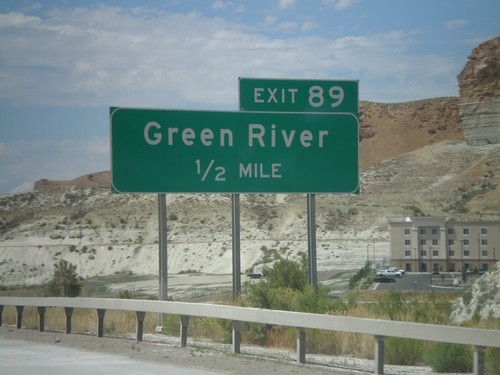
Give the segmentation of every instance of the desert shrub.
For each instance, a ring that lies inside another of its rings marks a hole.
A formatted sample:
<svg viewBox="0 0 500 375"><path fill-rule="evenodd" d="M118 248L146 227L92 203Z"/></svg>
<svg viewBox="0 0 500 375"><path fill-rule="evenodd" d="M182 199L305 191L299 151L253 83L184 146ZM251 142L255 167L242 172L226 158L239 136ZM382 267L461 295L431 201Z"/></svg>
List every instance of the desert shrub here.
<svg viewBox="0 0 500 375"><path fill-rule="evenodd" d="M403 320L404 314L405 316L407 306L404 294L401 292L392 290L378 302L377 308L379 313L383 315L387 316L392 320Z"/></svg>
<svg viewBox="0 0 500 375"><path fill-rule="evenodd" d="M437 343L428 347L428 348L424 353L424 360L434 371L439 373L460 372L472 372L472 353L470 347L458 344L444 343Z"/></svg>
<svg viewBox="0 0 500 375"><path fill-rule="evenodd" d="M256 345L265 345L266 343L268 331L273 327L265 324L253 323L247 323L246 326L247 327L246 331L246 335L249 343Z"/></svg>
<svg viewBox="0 0 500 375"><path fill-rule="evenodd" d="M164 314L162 320L162 334L163 334L171 336L179 336L180 332L180 317L177 315Z"/></svg>
<svg viewBox="0 0 500 375"><path fill-rule="evenodd" d="M283 259L274 263L273 267L265 267L263 272L266 276L265 280L257 283L247 283L245 296L241 303L242 305L267 309L290 311L295 311L324 314L336 310L337 306L328 296L328 289L320 284L316 288L308 284L307 275L307 259L303 256L300 261L294 261L287 259ZM247 334L249 341L255 344L263 344L269 341L269 336L273 334L271 325L253 324L247 324Z"/></svg>
<svg viewBox="0 0 500 375"><path fill-rule="evenodd" d="M425 343L422 341L405 339L390 337L385 340L385 359L387 364L404 365L416 365L423 362L423 357L425 349Z"/></svg>
<svg viewBox="0 0 500 375"><path fill-rule="evenodd" d="M288 288L299 291L304 290L308 282L307 277L307 258L303 256L299 263L289 259L281 259L275 262L272 267L264 267L263 274L266 275L266 279L265 283L271 288L275 289L280 288Z"/></svg>
<svg viewBox="0 0 500 375"><path fill-rule="evenodd" d="M119 298L122 299L134 299L135 297L134 292L128 289L120 291L119 292Z"/></svg>
<svg viewBox="0 0 500 375"><path fill-rule="evenodd" d="M371 264L371 262L367 261L364 267L359 270L349 281L349 289L352 290L357 288L360 287L364 288L372 283L373 270ZM368 278L369 282L363 282L367 280Z"/></svg>
<svg viewBox="0 0 500 375"><path fill-rule="evenodd" d="M80 295L82 288L82 284L80 278L76 272L76 266L64 260L61 260L54 265L54 275L47 285L47 289L50 295L54 296L73 297Z"/></svg>

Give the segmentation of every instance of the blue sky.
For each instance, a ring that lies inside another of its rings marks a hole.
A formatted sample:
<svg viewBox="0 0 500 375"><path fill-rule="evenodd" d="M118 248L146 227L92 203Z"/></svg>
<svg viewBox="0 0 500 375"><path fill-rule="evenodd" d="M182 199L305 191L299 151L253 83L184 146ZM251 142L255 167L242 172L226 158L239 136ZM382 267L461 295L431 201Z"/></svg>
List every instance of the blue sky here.
<svg viewBox="0 0 500 375"><path fill-rule="evenodd" d="M110 168L108 110L109 106L226 110L238 110L238 77L334 79L359 79L361 101L398 102L458 94L457 77L473 48L483 41L500 35L500 2L496 0L266 0L240 1L216 0L110 0L92 1L54 0L50 1L2 0L0 4L0 194L29 191L38 178L69 179Z"/></svg>

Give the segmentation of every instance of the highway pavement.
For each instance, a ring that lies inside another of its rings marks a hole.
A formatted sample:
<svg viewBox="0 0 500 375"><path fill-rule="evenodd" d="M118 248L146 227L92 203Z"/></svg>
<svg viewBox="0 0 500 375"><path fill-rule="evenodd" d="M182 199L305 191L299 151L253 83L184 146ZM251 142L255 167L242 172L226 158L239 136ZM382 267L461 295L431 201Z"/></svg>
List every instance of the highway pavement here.
<svg viewBox="0 0 500 375"><path fill-rule="evenodd" d="M0 336L0 374L31 375L69 375L109 374L130 375L153 374L192 375L216 375L221 373L204 370L178 366L169 364L137 360L124 356L104 353L84 351L79 349L20 340L9 340Z"/></svg>

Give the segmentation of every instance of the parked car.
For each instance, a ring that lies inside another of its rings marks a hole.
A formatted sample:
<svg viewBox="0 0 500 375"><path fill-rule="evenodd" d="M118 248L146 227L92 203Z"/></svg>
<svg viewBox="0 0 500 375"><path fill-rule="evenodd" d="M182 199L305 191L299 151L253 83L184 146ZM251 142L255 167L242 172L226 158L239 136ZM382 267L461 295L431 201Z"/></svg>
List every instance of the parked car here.
<svg viewBox="0 0 500 375"><path fill-rule="evenodd" d="M374 280L376 281L374 282L396 282L395 278L383 275L376 275Z"/></svg>
<svg viewBox="0 0 500 375"><path fill-rule="evenodd" d="M381 275L391 277L398 277L398 278L402 277L402 273L399 270L397 271L387 269L387 270L382 271L379 275Z"/></svg>
<svg viewBox="0 0 500 375"><path fill-rule="evenodd" d="M400 269L398 269L394 267L389 267L388 269L389 271L393 271L400 272L403 276L406 272L407 271Z"/></svg>
<svg viewBox="0 0 500 375"><path fill-rule="evenodd" d="M264 276L260 273L250 273L246 275L248 276L247 277L251 279L260 279Z"/></svg>

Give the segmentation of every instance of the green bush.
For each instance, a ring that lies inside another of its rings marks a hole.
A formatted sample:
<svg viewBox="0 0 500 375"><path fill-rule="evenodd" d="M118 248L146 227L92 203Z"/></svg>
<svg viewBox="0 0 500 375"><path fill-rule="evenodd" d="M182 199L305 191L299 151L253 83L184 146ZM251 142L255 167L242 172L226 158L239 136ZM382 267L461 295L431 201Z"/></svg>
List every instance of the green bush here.
<svg viewBox="0 0 500 375"><path fill-rule="evenodd" d="M387 364L404 365L417 365L423 362L423 360L425 349L425 343L422 341L390 337L385 340L385 359Z"/></svg>
<svg viewBox="0 0 500 375"><path fill-rule="evenodd" d="M76 272L76 265L64 260L61 260L54 265L54 275L47 285L48 292L51 296L74 297L80 295L82 288L82 283L80 278Z"/></svg>
<svg viewBox="0 0 500 375"><path fill-rule="evenodd" d="M266 277L266 282L270 288L288 288L301 291L304 290L308 282L307 277L307 259L304 255L301 260L302 261L297 262L287 259L283 259L276 261L272 267L264 267L263 273Z"/></svg>
<svg viewBox="0 0 500 375"><path fill-rule="evenodd" d="M163 316L162 327L162 334L168 335L171 336L179 336L180 334L180 317L177 315L164 314Z"/></svg>
<svg viewBox="0 0 500 375"><path fill-rule="evenodd" d="M364 267L359 270L349 281L349 289L352 290L360 287L362 288L366 288L372 284L372 280L374 275L374 272L371 265L371 262L367 261Z"/></svg>
<svg viewBox="0 0 500 375"><path fill-rule="evenodd" d="M135 297L134 292L128 289L120 291L119 292L119 298L122 299L135 299Z"/></svg>
<svg viewBox="0 0 500 375"><path fill-rule="evenodd" d="M500 348L489 348L486 352L486 373L492 375L496 374L500 374Z"/></svg>
<svg viewBox="0 0 500 375"><path fill-rule="evenodd" d="M472 352L470 347L458 344L444 343L437 343L430 346L424 353L424 360L434 371L439 373L460 372L471 372L473 367L472 362Z"/></svg>
<svg viewBox="0 0 500 375"><path fill-rule="evenodd" d="M388 294L379 301L377 307L380 314L384 315L388 315L391 320L402 320L405 315L407 307L405 296L402 292L393 290L391 290Z"/></svg>

